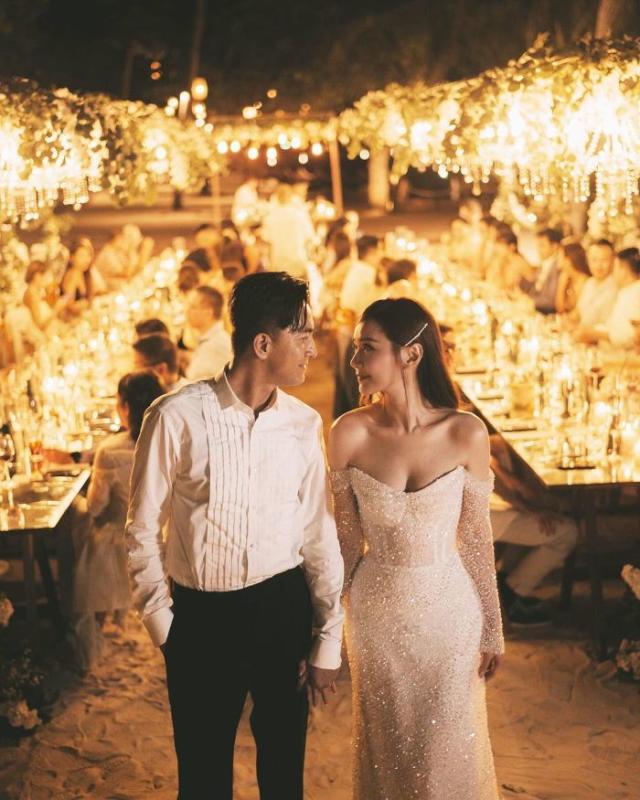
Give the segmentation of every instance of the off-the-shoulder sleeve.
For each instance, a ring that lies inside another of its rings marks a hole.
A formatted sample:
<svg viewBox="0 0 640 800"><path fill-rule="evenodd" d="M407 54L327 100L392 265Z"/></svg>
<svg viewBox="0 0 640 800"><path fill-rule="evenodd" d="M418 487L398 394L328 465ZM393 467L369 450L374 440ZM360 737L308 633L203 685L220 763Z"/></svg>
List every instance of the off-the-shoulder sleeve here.
<svg viewBox="0 0 640 800"><path fill-rule="evenodd" d="M115 477L115 469L107 449L98 449L95 457L89 486L87 492L87 505L90 515L97 518L106 508L109 502L112 487Z"/></svg>
<svg viewBox="0 0 640 800"><path fill-rule="evenodd" d="M346 592L350 586L353 575L358 564L364 553L364 540L358 504L352 487L348 470L331 471L331 480L334 502L334 508L337 530L344 563L344 591Z"/></svg>
<svg viewBox="0 0 640 800"><path fill-rule="evenodd" d="M504 642L500 606L497 585L494 552L489 510L489 502L494 480L492 475L490 479L480 480L466 473L457 537L460 556L477 589L483 613L483 627L481 639L481 651L498 654L504 652Z"/></svg>

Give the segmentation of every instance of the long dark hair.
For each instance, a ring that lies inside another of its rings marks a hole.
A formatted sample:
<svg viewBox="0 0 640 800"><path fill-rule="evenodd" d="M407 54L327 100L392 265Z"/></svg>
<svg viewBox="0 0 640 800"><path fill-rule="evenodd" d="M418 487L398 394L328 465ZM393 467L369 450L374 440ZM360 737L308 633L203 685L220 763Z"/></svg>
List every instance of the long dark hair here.
<svg viewBox="0 0 640 800"><path fill-rule="evenodd" d="M74 255L81 247L91 251L93 261L94 253L94 249L91 240L87 237L80 237L72 241L69 245L69 258L62 278L61 287L64 282L64 278L72 268L73 260ZM92 300L94 291L91 265L84 273L84 277L86 289L86 299Z"/></svg>
<svg viewBox="0 0 640 800"><path fill-rule="evenodd" d="M127 404L129 411L129 433L135 443L139 436L145 411L154 400L164 394L165 390L155 372L151 368L128 373L119 380L117 391L121 404Z"/></svg>
<svg viewBox="0 0 640 800"><path fill-rule="evenodd" d="M629 247L616 253L616 258L625 263L636 278L640 277L640 250L636 247Z"/></svg>
<svg viewBox="0 0 640 800"><path fill-rule="evenodd" d="M570 262L575 270L589 277L590 273L584 248L578 243L568 243L563 246L563 251L566 257Z"/></svg>
<svg viewBox="0 0 640 800"><path fill-rule="evenodd" d="M438 323L430 312L418 302L407 298L377 300L366 308L361 318L361 322L376 322L397 351L409 342L422 344L423 356L417 368L417 377L420 390L425 400L434 408L459 408L460 396L447 368L445 351Z"/></svg>

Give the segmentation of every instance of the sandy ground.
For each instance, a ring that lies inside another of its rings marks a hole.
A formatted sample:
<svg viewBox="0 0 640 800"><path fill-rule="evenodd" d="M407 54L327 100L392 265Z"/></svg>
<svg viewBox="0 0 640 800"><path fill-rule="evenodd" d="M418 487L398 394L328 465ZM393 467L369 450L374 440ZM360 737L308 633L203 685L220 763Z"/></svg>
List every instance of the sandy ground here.
<svg viewBox="0 0 640 800"><path fill-rule="evenodd" d="M637 728L640 711L639 687L619 682L610 663L596 665L587 658L580 642L535 639L509 642L508 659L489 690L490 721L497 771L505 800L636 800L640 795L640 775L637 768L639 742ZM0 749L0 797L9 800L72 800L83 797L98 800L168 800L176 796L175 765L162 659L133 615L125 636L109 641L100 667L60 701L53 720L18 748ZM345 668L329 706L312 711L308 741L305 797L309 800L347 800L350 796L350 680ZM235 767L237 800L258 800L254 769L255 752L245 713L238 736Z"/></svg>
<svg viewBox="0 0 640 800"><path fill-rule="evenodd" d="M587 658L582 624L586 601L586 585L579 585L575 612L548 631L509 637L507 659L488 692L491 730L498 775L505 800L638 800L640 796L640 725L640 690L637 684L621 682L610 662L598 664ZM107 640L104 658L96 671L61 696L51 721L16 747L0 747L0 800L75 800L82 797L98 800L168 800L176 796L176 772L162 660L132 613L126 635ZM330 706L312 711L307 749L306 800L348 800L350 796L350 679L345 667ZM236 744L236 800L258 799L254 768L255 752L245 713ZM331 379L326 361L317 360L300 395L328 419L331 400Z"/></svg>

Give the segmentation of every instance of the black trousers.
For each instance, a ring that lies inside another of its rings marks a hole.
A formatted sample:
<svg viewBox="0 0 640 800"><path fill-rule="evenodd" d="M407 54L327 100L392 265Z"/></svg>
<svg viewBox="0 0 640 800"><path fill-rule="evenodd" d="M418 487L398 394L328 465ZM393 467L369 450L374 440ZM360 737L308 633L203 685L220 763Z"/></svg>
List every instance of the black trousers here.
<svg viewBox="0 0 640 800"><path fill-rule="evenodd" d="M312 616L310 596L302 569L296 568L245 589L226 592L201 592L174 585L174 617L165 648L168 688L178 765L179 787L178 800L233 800L233 758L236 731L248 692L252 698L251 728L257 745L257 773L261 800L302 800L304 759L308 711L307 691L297 689L299 662L307 656L310 645Z"/></svg>

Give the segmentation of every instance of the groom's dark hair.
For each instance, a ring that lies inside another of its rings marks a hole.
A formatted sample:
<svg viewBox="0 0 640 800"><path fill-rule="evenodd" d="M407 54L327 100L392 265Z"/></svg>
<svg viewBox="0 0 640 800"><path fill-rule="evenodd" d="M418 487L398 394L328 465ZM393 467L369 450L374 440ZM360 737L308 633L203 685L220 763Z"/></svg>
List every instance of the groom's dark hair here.
<svg viewBox="0 0 640 800"><path fill-rule="evenodd" d="M256 336L261 333L273 334L280 330L300 331L307 325L307 309L309 301L308 284L304 281L293 277L285 272L264 272L249 275L241 279L233 288L230 301L230 315L233 328L232 337L233 352L236 357L242 355L252 344Z"/></svg>

